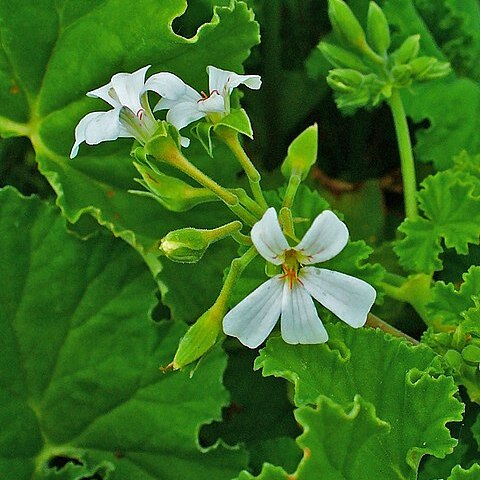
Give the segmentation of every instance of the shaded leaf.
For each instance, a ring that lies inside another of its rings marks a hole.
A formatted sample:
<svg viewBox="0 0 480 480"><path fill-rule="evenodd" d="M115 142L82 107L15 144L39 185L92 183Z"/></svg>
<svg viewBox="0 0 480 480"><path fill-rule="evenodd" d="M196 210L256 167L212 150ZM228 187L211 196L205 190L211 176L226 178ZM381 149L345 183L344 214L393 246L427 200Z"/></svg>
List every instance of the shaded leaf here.
<svg viewBox="0 0 480 480"><path fill-rule="evenodd" d="M185 328L181 322L155 324L148 317L154 302L154 282L137 253L121 241L100 235L84 243L67 233L64 220L57 211L34 198L23 199L11 188L0 192L0 251L3 284L0 290L2 349L0 355L0 415L2 426L0 437L0 472L5 480L24 480L49 474L48 462L57 457L77 459L84 472L104 465L113 465L116 479L174 479L191 477L229 479L246 464L245 452L217 445L205 451L199 448L197 436L200 426L220 417L220 408L228 402L228 395L222 384L225 356L218 349L212 352L189 379L189 372L162 374L157 367L170 362ZM74 472L77 468L69 463L68 468Z"/></svg>

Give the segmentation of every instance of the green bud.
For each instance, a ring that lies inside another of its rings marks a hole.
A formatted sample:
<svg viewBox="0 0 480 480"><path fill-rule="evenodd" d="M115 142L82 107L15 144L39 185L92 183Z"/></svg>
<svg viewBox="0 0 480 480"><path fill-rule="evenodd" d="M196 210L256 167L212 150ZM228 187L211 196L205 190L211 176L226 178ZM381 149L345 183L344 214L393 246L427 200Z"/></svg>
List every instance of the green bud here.
<svg viewBox="0 0 480 480"><path fill-rule="evenodd" d="M327 60L336 68L344 68L357 70L364 73L368 73L370 70L362 61L358 56L338 46L322 42L317 46Z"/></svg>
<svg viewBox="0 0 480 480"><path fill-rule="evenodd" d="M449 349L446 353L444 357L449 364L455 369L459 370L462 366L463 364L463 360L462 356L458 351Z"/></svg>
<svg viewBox="0 0 480 480"><path fill-rule="evenodd" d="M284 177L288 179L291 176L296 174L301 176L302 181L306 178L312 166L315 162L317 157L318 139L318 127L316 123L309 127L293 140L288 149L287 155L281 167L281 171Z"/></svg>
<svg viewBox="0 0 480 480"><path fill-rule="evenodd" d="M173 261L181 263L196 263L201 259L208 248L211 242L208 234L208 230L197 229L189 227L169 232L161 241L160 246L161 252L168 258Z"/></svg>
<svg viewBox="0 0 480 480"><path fill-rule="evenodd" d="M189 328L185 335L181 340L172 364L174 370L178 370L197 360L212 348L216 342L219 335L224 314L215 304L201 316L194 325Z"/></svg>
<svg viewBox="0 0 480 480"><path fill-rule="evenodd" d="M166 257L173 261L181 263L196 263L202 258L205 252L211 244L228 236L242 228L242 223L238 221L234 221L220 227L213 229L198 229L189 227L169 232L160 242L160 250Z"/></svg>
<svg viewBox="0 0 480 480"><path fill-rule="evenodd" d="M408 37L402 44L392 55L396 64L404 64L408 63L415 58L418 54L420 46L420 35L416 34Z"/></svg>
<svg viewBox="0 0 480 480"><path fill-rule="evenodd" d="M349 69L335 69L330 71L326 79L329 86L333 89L339 92L344 93L349 93L354 91L358 89L364 83L365 76L355 70Z"/></svg>
<svg viewBox="0 0 480 480"><path fill-rule="evenodd" d="M328 14L334 31L342 42L347 46L353 47L360 51L365 52L368 48L364 32L362 27L349 7L343 0L329 0Z"/></svg>
<svg viewBox="0 0 480 480"><path fill-rule="evenodd" d="M179 179L164 174L153 168L147 164L133 161L133 164L142 177L142 179L134 179L150 192L131 191L131 193L152 197L170 211L181 212L189 210L197 205L208 202L217 201L218 197L209 190L205 188L197 188L190 185Z"/></svg>
<svg viewBox="0 0 480 480"><path fill-rule="evenodd" d="M395 86L400 87L408 86L411 82L412 74L412 70L409 64L405 65L395 65L391 71L395 85Z"/></svg>
<svg viewBox="0 0 480 480"><path fill-rule="evenodd" d="M412 70L412 73L416 80L421 81L426 81L441 78L451 73L451 68L449 62L442 62L433 57L426 57L425 56L416 58L409 63Z"/></svg>
<svg viewBox="0 0 480 480"><path fill-rule="evenodd" d="M462 351L462 356L465 361L469 363L478 364L480 363L480 346L468 344Z"/></svg>
<svg viewBox="0 0 480 480"><path fill-rule="evenodd" d="M367 19L367 36L369 44L371 45L374 51L383 56L385 56L391 43L389 26L386 18L381 8L373 1L370 2Z"/></svg>

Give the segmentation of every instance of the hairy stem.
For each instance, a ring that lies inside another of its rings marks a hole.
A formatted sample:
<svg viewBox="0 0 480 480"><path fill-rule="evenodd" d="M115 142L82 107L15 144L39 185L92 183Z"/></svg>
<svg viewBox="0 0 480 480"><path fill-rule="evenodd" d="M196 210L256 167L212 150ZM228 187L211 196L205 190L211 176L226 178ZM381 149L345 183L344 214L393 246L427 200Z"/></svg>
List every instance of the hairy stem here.
<svg viewBox="0 0 480 480"><path fill-rule="evenodd" d="M414 345L418 345L420 343L415 339L385 322L378 317L370 313L369 312L367 319L366 326L373 328L378 328L387 333L393 336L404 339Z"/></svg>

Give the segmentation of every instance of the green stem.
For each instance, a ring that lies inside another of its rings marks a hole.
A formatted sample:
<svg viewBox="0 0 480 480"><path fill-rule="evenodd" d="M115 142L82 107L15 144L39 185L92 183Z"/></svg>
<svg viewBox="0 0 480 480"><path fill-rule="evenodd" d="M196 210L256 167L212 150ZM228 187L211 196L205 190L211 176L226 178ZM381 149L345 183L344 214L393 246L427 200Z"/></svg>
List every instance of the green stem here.
<svg viewBox="0 0 480 480"><path fill-rule="evenodd" d="M293 173L290 177L282 204L282 207L287 207L285 208L291 209L295 197L299 186L301 182L301 175Z"/></svg>
<svg viewBox="0 0 480 480"><path fill-rule="evenodd" d="M189 176L203 186L209 189L219 197L228 207L235 214L245 223L251 226L257 222L257 218L240 205L238 197L233 193L220 185L200 170L185 158L179 150L171 151L168 160L164 155L157 159L167 162L176 168Z"/></svg>
<svg viewBox="0 0 480 480"><path fill-rule="evenodd" d="M243 188L236 188L230 190L237 196L241 204L243 205L260 219L263 215L264 211L246 192Z"/></svg>
<svg viewBox="0 0 480 480"><path fill-rule="evenodd" d="M231 235L234 240L241 245L245 245L249 246L253 244L252 243L251 237L243 234L239 231L235 232Z"/></svg>
<svg viewBox="0 0 480 480"><path fill-rule="evenodd" d="M205 235L211 243L213 243L223 239L229 236L233 236L240 231L243 226L241 222L237 220L231 222L216 228L207 230L205 231Z"/></svg>
<svg viewBox="0 0 480 480"><path fill-rule="evenodd" d="M246 174L255 200L263 210L262 214L268 207L268 205L265 199L260 184L261 176L256 168L244 150L239 140L238 134L231 129L225 129L218 129L218 134L222 140L226 143L239 162Z"/></svg>
<svg viewBox="0 0 480 480"><path fill-rule="evenodd" d="M417 217L418 213L416 197L416 175L411 143L406 116L401 98L400 93L397 89L393 89L389 102L393 117L401 161L401 168L403 181L405 209L407 218L413 219Z"/></svg>
<svg viewBox="0 0 480 480"><path fill-rule="evenodd" d="M257 255L255 247L251 246L242 256L233 260L226 278L219 295L215 302L214 306L225 313L228 307L229 299L237 281L247 266Z"/></svg>
<svg viewBox="0 0 480 480"><path fill-rule="evenodd" d="M405 339L406 340L414 345L418 345L419 343L418 341L408 335L385 322L378 317L370 313L369 313L367 317L367 321L365 325L371 328L378 328L385 332L390 334L396 337Z"/></svg>

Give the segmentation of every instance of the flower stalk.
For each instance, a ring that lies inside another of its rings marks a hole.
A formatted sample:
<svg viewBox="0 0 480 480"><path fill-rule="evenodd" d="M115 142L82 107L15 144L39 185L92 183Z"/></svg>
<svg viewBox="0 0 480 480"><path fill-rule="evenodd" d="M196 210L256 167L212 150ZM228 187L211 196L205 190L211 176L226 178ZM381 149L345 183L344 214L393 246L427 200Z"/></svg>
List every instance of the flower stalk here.
<svg viewBox="0 0 480 480"><path fill-rule="evenodd" d="M219 128L216 132L233 153L239 162L246 174L248 179L253 196L255 200L261 208L263 214L268 207L268 205L265 199L260 184L261 176L256 168L246 153L241 144L238 137L238 133L231 129L223 128Z"/></svg>
<svg viewBox="0 0 480 480"><path fill-rule="evenodd" d="M416 196L416 179L415 166L413 157L411 141L405 112L400 94L397 89L393 89L391 96L388 102L392 112L397 138L401 162L401 167L404 189L404 197L406 217L412 219L418 217L418 212Z"/></svg>

